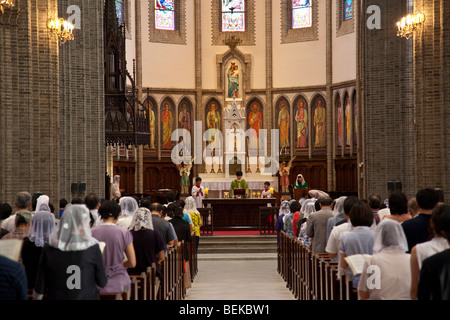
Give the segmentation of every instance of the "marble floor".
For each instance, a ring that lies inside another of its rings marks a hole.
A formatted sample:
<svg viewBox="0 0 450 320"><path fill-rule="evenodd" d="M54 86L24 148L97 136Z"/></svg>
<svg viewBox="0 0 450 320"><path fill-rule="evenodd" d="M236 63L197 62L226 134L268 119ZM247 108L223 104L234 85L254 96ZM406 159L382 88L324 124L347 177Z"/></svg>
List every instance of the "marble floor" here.
<svg viewBox="0 0 450 320"><path fill-rule="evenodd" d="M191 288L187 290L186 300L296 300L290 291L286 288L286 284L277 271L277 259L265 260L198 260L198 273L193 282Z"/></svg>

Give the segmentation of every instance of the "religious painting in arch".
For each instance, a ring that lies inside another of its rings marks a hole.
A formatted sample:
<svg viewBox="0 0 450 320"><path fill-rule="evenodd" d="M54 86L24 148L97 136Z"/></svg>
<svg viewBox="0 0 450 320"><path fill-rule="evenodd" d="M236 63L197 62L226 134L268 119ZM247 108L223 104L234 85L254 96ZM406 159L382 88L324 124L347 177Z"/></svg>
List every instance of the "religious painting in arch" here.
<svg viewBox="0 0 450 320"><path fill-rule="evenodd" d="M356 89L353 93L352 97L353 113L353 126L354 124L353 131L353 143L355 152L357 152L358 148L358 111L357 96Z"/></svg>
<svg viewBox="0 0 450 320"><path fill-rule="evenodd" d="M314 98L313 103L313 133L314 131L313 139L314 143L313 144L314 149L322 149L326 148L326 104L325 99L320 94L318 97Z"/></svg>
<svg viewBox="0 0 450 320"><path fill-rule="evenodd" d="M281 98L278 103L276 110L276 127L279 131L279 139L280 155L286 155L290 154L290 123L291 125L290 107L288 102L285 98Z"/></svg>
<svg viewBox="0 0 450 320"><path fill-rule="evenodd" d="M350 99L348 93L345 93L344 97L343 112L344 110L345 127L344 125L345 131L345 137L344 135L346 149L350 148L352 143L352 126L353 128L352 121L352 113L353 111L351 105Z"/></svg>
<svg viewBox="0 0 450 320"><path fill-rule="evenodd" d="M249 131L248 145L249 155L252 156L258 156L258 150L261 149L261 141L259 140L260 134L259 130L263 129L263 109L261 103L257 99L253 99L248 105L247 110L247 123Z"/></svg>
<svg viewBox="0 0 450 320"><path fill-rule="evenodd" d="M161 150L172 150L173 144L171 140L172 133L175 128L174 105L170 100L167 99L162 102L161 108L161 114L160 118L161 126Z"/></svg>
<svg viewBox="0 0 450 320"><path fill-rule="evenodd" d="M178 127L179 129L183 129L187 130L192 136L191 128L192 130L193 121L192 112L192 108L191 104L188 99L183 99L180 103L178 109L178 117L177 119L178 123ZM186 154L192 150L183 150L181 155L179 156ZM186 145L191 145L190 142L186 142Z"/></svg>
<svg viewBox="0 0 450 320"><path fill-rule="evenodd" d="M148 113L149 129L150 136L149 137L149 144L145 145L144 148L146 150L157 150L156 131L158 121L157 118L158 114L157 110L156 105L153 100L149 97L147 97L144 102L143 105L145 109Z"/></svg>
<svg viewBox="0 0 450 320"><path fill-rule="evenodd" d="M341 97L339 93L337 93L335 98L336 118L337 126L336 124L337 134L336 133L337 141L337 146L338 152L341 152L343 147L344 141L344 113L343 111Z"/></svg>
<svg viewBox="0 0 450 320"><path fill-rule="evenodd" d="M294 104L294 122L295 142L296 150L308 151L308 147L309 145L308 141L309 133L308 135L309 128L308 121L309 119L308 104L305 98L301 95Z"/></svg>
<svg viewBox="0 0 450 320"><path fill-rule="evenodd" d="M226 91L226 95L227 99L234 99L232 98L238 99L242 96L240 90L241 92L240 84L241 74L241 70L237 61L231 61L228 68L227 67L226 76L226 84L227 82Z"/></svg>
<svg viewBox="0 0 450 320"><path fill-rule="evenodd" d="M187 99L183 99L180 103L179 105L178 112L178 128L182 129L186 129L187 131L191 132L193 118L192 117L192 109L191 104Z"/></svg>
<svg viewBox="0 0 450 320"><path fill-rule="evenodd" d="M214 99L207 103L205 111L205 127L207 143L208 146L211 146L212 149L215 149L213 154L217 152L221 146L219 145L219 141L215 141L215 137L213 132L207 132L211 129L213 130L215 129L221 131L222 125L222 116L221 107L219 103ZM214 150L210 150L211 152Z"/></svg>

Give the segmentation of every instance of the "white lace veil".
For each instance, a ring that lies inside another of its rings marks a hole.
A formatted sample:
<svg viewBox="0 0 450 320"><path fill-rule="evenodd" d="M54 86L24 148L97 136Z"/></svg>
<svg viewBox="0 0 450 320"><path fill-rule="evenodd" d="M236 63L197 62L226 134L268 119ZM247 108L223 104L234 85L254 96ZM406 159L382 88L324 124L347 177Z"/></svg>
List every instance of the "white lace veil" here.
<svg viewBox="0 0 450 320"><path fill-rule="evenodd" d="M315 201L311 201L313 202L308 202L304 204L304 209L302 206L303 211L301 212L304 214L304 218L308 219L310 215L316 212L315 205Z"/></svg>
<svg viewBox="0 0 450 320"><path fill-rule="evenodd" d="M298 174L297 177L296 181L296 185L298 185L298 178L301 177L302 179L302 181L300 185L302 186L305 185L306 182L303 175L302 174Z"/></svg>
<svg viewBox="0 0 450 320"><path fill-rule="evenodd" d="M92 237L90 226L89 224L90 220L89 211L85 205L68 205L66 208L59 222L50 237L49 244L51 246L57 248L62 251L83 251L99 243L94 237Z"/></svg>
<svg viewBox="0 0 450 320"><path fill-rule="evenodd" d="M281 216L282 214L286 215L290 213L290 205L289 201L286 200L282 201L282 202L280 206L279 215Z"/></svg>
<svg viewBox="0 0 450 320"><path fill-rule="evenodd" d="M191 196L190 196L185 199L185 205L183 211L189 214L193 212L199 214L198 210L197 209L195 199Z"/></svg>
<svg viewBox="0 0 450 320"><path fill-rule="evenodd" d="M407 241L402 227L400 223L394 220L390 219L383 219L378 225L375 230L374 241L373 253L377 253L386 248L397 249L403 252L408 252L408 246Z"/></svg>
<svg viewBox="0 0 450 320"><path fill-rule="evenodd" d="M119 204L121 208L121 212L120 217L122 218L130 216L133 217L136 212L139 208L138 202L132 197L123 197L119 200Z"/></svg>
<svg viewBox="0 0 450 320"><path fill-rule="evenodd" d="M344 214L344 203L347 198L346 196L343 196L335 200L335 204L333 210L333 215L336 216L341 215L339 214Z"/></svg>
<svg viewBox="0 0 450 320"><path fill-rule="evenodd" d="M149 209L142 207L140 207L134 214L132 222L130 223L129 230L139 231L139 230L143 229L154 230L153 224L152 215Z"/></svg>
<svg viewBox="0 0 450 320"><path fill-rule="evenodd" d="M41 211L35 212L31 219L30 228L28 235L29 240L34 243L38 247L44 247L44 245L49 243L49 238L56 226L55 222L55 218L53 214L45 209ZM43 208L46 205L42 205Z"/></svg>
<svg viewBox="0 0 450 320"><path fill-rule="evenodd" d="M47 207L50 212L49 203L49 197L46 195L42 195L38 197L36 205L36 212L43 210L47 210ZM41 207L44 205L48 206L46 207Z"/></svg>
<svg viewBox="0 0 450 320"><path fill-rule="evenodd" d="M113 178L113 184L117 185L118 186L119 186L120 180L120 175L115 175Z"/></svg>

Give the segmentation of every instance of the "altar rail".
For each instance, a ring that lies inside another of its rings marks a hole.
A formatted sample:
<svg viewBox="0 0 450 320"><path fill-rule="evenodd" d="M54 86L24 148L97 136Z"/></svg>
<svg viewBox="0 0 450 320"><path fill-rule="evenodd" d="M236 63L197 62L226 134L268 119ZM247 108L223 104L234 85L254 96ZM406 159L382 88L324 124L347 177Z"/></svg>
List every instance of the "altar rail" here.
<svg viewBox="0 0 450 320"><path fill-rule="evenodd" d="M282 278L286 281L286 285L298 300L357 300L357 292L352 287L351 280L344 275L338 277L338 263L331 260L327 254L314 253L297 239L287 236L283 230L280 234L280 240L278 248L278 271Z"/></svg>

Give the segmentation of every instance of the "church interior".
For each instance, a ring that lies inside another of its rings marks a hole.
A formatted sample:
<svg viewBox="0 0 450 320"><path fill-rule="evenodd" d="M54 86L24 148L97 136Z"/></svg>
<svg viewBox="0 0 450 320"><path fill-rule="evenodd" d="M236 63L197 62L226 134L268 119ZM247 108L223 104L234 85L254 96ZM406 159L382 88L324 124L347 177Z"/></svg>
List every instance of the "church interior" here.
<svg viewBox="0 0 450 320"><path fill-rule="evenodd" d="M255 191L262 189L264 181L270 181L276 191L280 191L279 174L268 169L271 163L293 162L290 169L290 184L301 173L310 187L332 193L357 194L363 198L375 193L385 198L390 190L401 188L410 197L421 187L441 188L448 195L449 172L446 164L449 154L445 123L449 116L445 106L449 94L447 42L449 36L444 24L450 6L442 1L401 0L397 1L290 1L198 1L192 0L156 1L83 1L45 0L37 1L7 0L15 6L2 5L0 20L0 52L2 59L0 77L1 169L0 198L11 201L19 190L41 191L54 199L71 198L91 192L107 197L108 187L114 175L121 175L121 188L124 194L144 194L153 190L166 189L181 191L179 172L171 153L176 151L191 159L195 156L190 173L190 183L199 175L214 195L222 197L237 167L241 169ZM420 12L426 17L422 27L407 38L398 35L397 22L410 12ZM69 39L54 34L48 22L57 18L72 22ZM222 133L222 140L214 141L208 129ZM180 128L186 139L171 134ZM234 105L238 116L230 112Z"/></svg>
<svg viewBox="0 0 450 320"><path fill-rule="evenodd" d="M309 188L325 192L334 197L354 195L363 200L376 193L385 200L392 191L400 190L409 198L422 188L441 189L445 199L450 198L450 140L446 138L450 113L447 104L450 100L450 1L440 0L136 0L0 0L0 202L14 203L17 192L25 191L47 195L55 205L61 199L82 198L92 193L109 200L113 177L120 176L120 194L139 196L171 191L187 196L199 176L212 204L223 209L220 199L229 197L230 185L240 171L248 184L249 198L259 198L267 181L277 201L270 204L279 209L280 201L296 196L291 189L301 174ZM187 186L180 183L182 168L188 168Z"/></svg>

